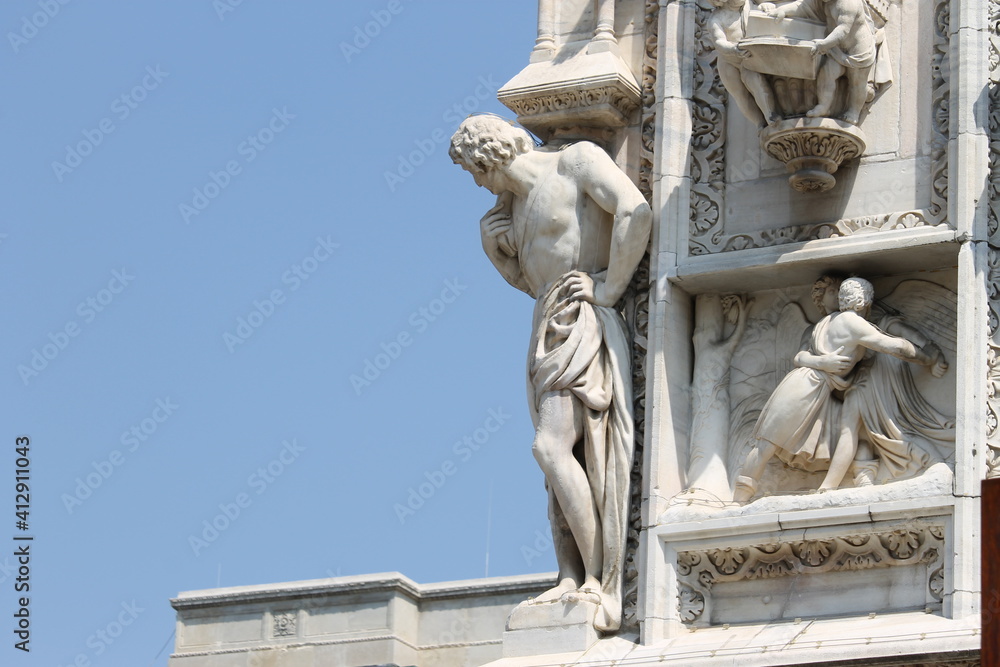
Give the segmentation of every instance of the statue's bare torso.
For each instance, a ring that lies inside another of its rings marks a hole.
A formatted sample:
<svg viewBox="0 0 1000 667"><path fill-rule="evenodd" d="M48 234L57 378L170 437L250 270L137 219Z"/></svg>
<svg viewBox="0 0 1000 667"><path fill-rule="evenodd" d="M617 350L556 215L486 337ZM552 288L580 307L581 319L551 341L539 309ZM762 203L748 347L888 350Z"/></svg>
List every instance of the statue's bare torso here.
<svg viewBox="0 0 1000 667"><path fill-rule="evenodd" d="M514 197L511 207L512 234L517 247L522 278L534 296L542 295L549 285L568 272L576 270L594 274L608 269L612 220L610 214L597 205L591 197L582 191L572 164L579 150L572 146L560 150L538 150L521 158L530 162L538 171L537 179L524 197Z"/></svg>

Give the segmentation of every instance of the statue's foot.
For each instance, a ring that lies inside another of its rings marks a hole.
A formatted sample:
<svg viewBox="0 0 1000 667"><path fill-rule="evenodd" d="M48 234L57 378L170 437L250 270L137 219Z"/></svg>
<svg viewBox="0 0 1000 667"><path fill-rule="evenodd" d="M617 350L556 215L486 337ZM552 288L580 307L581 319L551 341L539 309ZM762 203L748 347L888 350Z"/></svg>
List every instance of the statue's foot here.
<svg viewBox="0 0 1000 667"><path fill-rule="evenodd" d="M747 476L740 475L736 479L734 491L734 502L743 504L748 502L756 493L757 485L753 479Z"/></svg>
<svg viewBox="0 0 1000 667"><path fill-rule="evenodd" d="M860 118L860 113L849 112L842 115L842 120L850 124L854 125L858 125Z"/></svg>
<svg viewBox="0 0 1000 667"><path fill-rule="evenodd" d="M539 603L555 601L563 598L563 596L578 589L578 584L573 578L565 578L554 587L534 598L533 603Z"/></svg>
<svg viewBox="0 0 1000 667"><path fill-rule="evenodd" d="M588 576L583 585L576 589L566 592L561 599L565 602L571 603L582 602L589 602L600 606L602 601L600 582L593 576Z"/></svg>
<svg viewBox="0 0 1000 667"><path fill-rule="evenodd" d="M869 461L855 461L852 465L852 470L854 474L854 483L857 488L873 486L878 469L878 460L871 460Z"/></svg>
<svg viewBox="0 0 1000 667"><path fill-rule="evenodd" d="M827 107L821 105L817 105L817 106L807 112L806 115L808 117L825 117L829 115L830 109Z"/></svg>

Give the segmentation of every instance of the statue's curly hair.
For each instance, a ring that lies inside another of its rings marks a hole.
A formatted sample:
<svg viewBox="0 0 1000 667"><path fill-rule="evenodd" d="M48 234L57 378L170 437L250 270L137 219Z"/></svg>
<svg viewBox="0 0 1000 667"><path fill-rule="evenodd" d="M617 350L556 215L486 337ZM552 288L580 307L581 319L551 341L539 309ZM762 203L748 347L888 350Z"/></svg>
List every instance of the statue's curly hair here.
<svg viewBox="0 0 1000 667"><path fill-rule="evenodd" d="M451 139L449 154L454 162L470 172L480 174L496 167L510 163L516 156L531 151L535 145L531 135L525 130L498 116L487 114L482 114L469 117L463 121Z"/></svg>
<svg viewBox="0 0 1000 667"><path fill-rule="evenodd" d="M824 296L827 288L834 285L839 289L843 279L838 276L830 274L826 274L814 282L811 292L811 297L818 310L825 315L829 314L824 304Z"/></svg>
<svg viewBox="0 0 1000 667"><path fill-rule="evenodd" d="M851 311L860 312L872 304L874 296L874 289L871 283L862 278L856 277L852 277L843 281L840 288L839 295L839 304L842 311Z"/></svg>

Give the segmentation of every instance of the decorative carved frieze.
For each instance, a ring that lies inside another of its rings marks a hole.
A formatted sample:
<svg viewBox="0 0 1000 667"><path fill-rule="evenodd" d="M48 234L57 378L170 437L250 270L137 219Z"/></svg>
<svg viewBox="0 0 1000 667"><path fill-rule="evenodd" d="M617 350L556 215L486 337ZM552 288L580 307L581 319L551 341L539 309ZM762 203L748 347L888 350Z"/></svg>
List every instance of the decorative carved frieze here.
<svg viewBox="0 0 1000 667"><path fill-rule="evenodd" d="M642 523L641 511L642 493L643 448L645 431L646 367L648 344L650 285L650 265L647 253L634 274L626 304L626 312L632 338L633 405L635 420L634 449L631 477L629 517L625 565L622 627L625 632L639 632L638 603L638 592L640 584L639 566L636 560ZM660 8L658 0L645 0L645 45L642 76L641 141L638 186L648 202L652 203L652 172L655 144L656 109L655 104L655 89L657 78L657 51Z"/></svg>
<svg viewBox="0 0 1000 667"><path fill-rule="evenodd" d="M636 77L618 54L617 42L595 37L588 48L548 60L532 62L499 90L497 94L499 101L517 113L519 122L544 140L565 139L587 139L606 146L615 129L627 126L641 101L641 89Z"/></svg>
<svg viewBox="0 0 1000 667"><path fill-rule="evenodd" d="M989 268L987 283L988 311L987 316L988 336L989 334L987 357L988 368L987 373L987 478L1000 477L1000 250L991 244L987 247Z"/></svg>
<svg viewBox="0 0 1000 667"><path fill-rule="evenodd" d="M987 426L987 478L1000 477L1000 0L991 0L989 7L990 15L990 37L989 58L990 70L989 103L990 173L987 187L988 197L988 264L989 270L987 284L988 307L987 322L988 329Z"/></svg>
<svg viewBox="0 0 1000 667"><path fill-rule="evenodd" d="M574 112L584 109L602 109L603 113L609 117L609 125L622 125L638 106L635 96L619 85L600 85L586 89L559 90L542 94L517 97L506 97L503 102L522 119L528 119L528 126L538 123L538 119L556 116L570 117Z"/></svg>
<svg viewBox="0 0 1000 667"><path fill-rule="evenodd" d="M742 547L720 548L678 552L677 569L679 583L678 610L684 623L694 623L700 620L710 605L711 590L716 583L775 578L788 576L925 564L929 566L939 561L944 547L943 526L912 525L887 532L839 536L822 539L771 543ZM943 591L943 568L939 567L930 572L927 585L930 596L940 601Z"/></svg>

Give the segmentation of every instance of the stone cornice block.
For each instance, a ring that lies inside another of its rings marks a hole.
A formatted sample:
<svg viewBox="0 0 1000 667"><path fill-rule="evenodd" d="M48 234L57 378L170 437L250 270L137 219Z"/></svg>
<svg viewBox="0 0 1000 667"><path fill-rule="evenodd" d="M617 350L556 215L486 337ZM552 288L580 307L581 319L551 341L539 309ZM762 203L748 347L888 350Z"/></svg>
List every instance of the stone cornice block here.
<svg viewBox="0 0 1000 667"><path fill-rule="evenodd" d="M641 91L638 81L626 63L613 51L589 52L584 48L569 57L531 63L498 91L498 99L518 115L518 122L545 140L563 137L569 138L579 127L608 132L627 125L630 117L639 106Z"/></svg>

